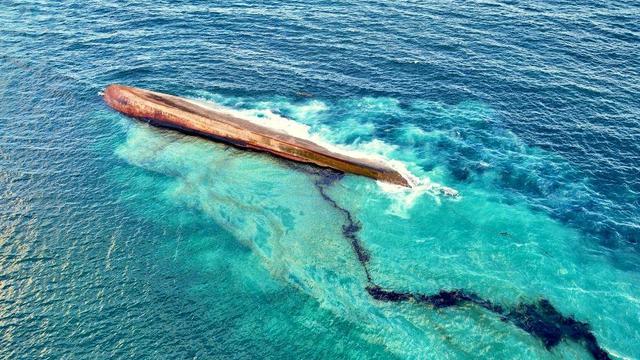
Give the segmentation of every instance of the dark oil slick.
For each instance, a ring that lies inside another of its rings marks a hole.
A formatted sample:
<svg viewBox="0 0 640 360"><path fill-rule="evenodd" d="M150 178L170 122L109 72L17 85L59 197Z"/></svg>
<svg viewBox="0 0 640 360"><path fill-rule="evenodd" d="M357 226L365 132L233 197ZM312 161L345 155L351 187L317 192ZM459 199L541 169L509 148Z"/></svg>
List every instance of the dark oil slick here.
<svg viewBox="0 0 640 360"><path fill-rule="evenodd" d="M370 255L358 237L358 233L361 228L360 224L348 210L342 207L326 193L326 188L341 178L344 174L328 169L314 169L308 166L297 167L318 176L314 183L323 198L344 216L345 222L342 227L343 236L349 241L355 256L358 260L366 276L368 284L366 290L371 297L378 301L391 302L409 302L439 309L463 305L468 303L476 305L497 315L504 321L512 324L541 340L547 349L551 349L564 340L570 340L575 341L583 345L595 359L610 359L609 354L601 348L587 323L575 320L572 316L563 316L547 299L541 299L536 303L520 303L509 309L482 298L476 294L462 289L448 290L442 290L434 294L425 294L386 289L375 281L368 266Z"/></svg>
<svg viewBox="0 0 640 360"><path fill-rule="evenodd" d="M5 0L0 7L0 358L182 358L370 358L575 358L607 355L613 358L640 358L640 301L640 124L639 2L635 1L388 1L233 0L207 3L190 0L57 1ZM395 209L396 200L373 184L346 176L338 186L328 187L334 176L316 174L323 199L305 174L280 169L267 159L220 149L208 142L163 136L106 109L98 93L111 83L122 83L214 102L230 108L292 119L324 134L330 142L354 148L375 141L381 151L409 165L415 175L459 190L463 198L436 206L428 196L417 199L412 209ZM243 226L262 218L262 230L253 232Z"/></svg>

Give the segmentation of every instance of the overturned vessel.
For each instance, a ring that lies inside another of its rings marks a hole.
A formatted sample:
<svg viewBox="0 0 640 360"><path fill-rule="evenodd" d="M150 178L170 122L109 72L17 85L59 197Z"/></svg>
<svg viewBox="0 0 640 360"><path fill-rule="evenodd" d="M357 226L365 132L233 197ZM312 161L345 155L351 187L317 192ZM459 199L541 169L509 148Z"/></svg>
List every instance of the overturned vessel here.
<svg viewBox="0 0 640 360"><path fill-rule="evenodd" d="M211 108L190 100L166 94L128 86L113 84L106 88L103 96L106 103L114 109L126 115L140 119L156 126L175 129L188 134L192 134L227 143L238 147L267 152L277 156L295 161L313 164L367 177L407 187L411 186L410 182L397 170L385 162L372 159L361 158L329 149L307 139L300 138L228 113Z"/></svg>

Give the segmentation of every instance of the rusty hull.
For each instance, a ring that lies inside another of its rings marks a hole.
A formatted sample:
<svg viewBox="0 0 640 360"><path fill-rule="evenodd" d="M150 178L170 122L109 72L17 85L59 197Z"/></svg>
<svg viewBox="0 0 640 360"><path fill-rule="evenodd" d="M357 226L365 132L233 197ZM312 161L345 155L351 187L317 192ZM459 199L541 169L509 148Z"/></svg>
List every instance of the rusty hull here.
<svg viewBox="0 0 640 360"><path fill-rule="evenodd" d="M318 166L331 168L344 172L351 173L403 186L410 187L409 182L399 172L383 162L369 159L362 159L334 152L313 142L284 133L229 114L179 97L132 87L114 84L107 87L103 96L106 103L114 109L126 115L144 120L156 126L169 128L232 144L239 147L268 152L277 156L295 161L314 164Z"/></svg>

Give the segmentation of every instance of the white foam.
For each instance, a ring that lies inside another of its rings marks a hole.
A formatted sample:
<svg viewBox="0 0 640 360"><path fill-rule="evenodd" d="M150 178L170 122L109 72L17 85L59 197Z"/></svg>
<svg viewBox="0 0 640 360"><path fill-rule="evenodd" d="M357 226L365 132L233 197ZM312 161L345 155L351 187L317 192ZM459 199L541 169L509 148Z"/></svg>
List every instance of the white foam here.
<svg viewBox="0 0 640 360"><path fill-rule="evenodd" d="M432 181L428 177L418 178L414 178L414 185L410 188L379 181L377 181L378 186L385 194L391 198L392 202L386 212L392 215L407 219L410 217L409 212L414 206L416 202L421 196L426 194L431 196L437 204L441 204L440 196L443 195L457 199L461 198L458 191L454 189Z"/></svg>
<svg viewBox="0 0 640 360"><path fill-rule="evenodd" d="M294 136L304 138L310 137L310 126L297 122L281 116L267 109L243 110L238 110L229 108L205 99L190 99L189 101L199 106L210 108L218 112L220 112L249 121L256 124Z"/></svg>
<svg viewBox="0 0 640 360"><path fill-rule="evenodd" d="M612 355L616 358L624 360L631 360L635 358L631 357L625 356L611 349L605 348L605 349L608 353Z"/></svg>
<svg viewBox="0 0 640 360"><path fill-rule="evenodd" d="M399 211L393 212L402 215L413 206L415 200L425 193L457 197L459 193L454 189L432 182L427 178L420 179L412 173L404 162L397 160L391 160L387 157L398 147L377 139L351 146L339 145L330 142L320 134L311 132L311 126L286 118L267 109L238 110L226 107L207 99L188 100L195 104L213 109L289 135L308 140L321 146L332 152L376 163L393 168L405 178L412 188L409 188L380 181L377 182L382 190L396 199ZM315 113L323 111L327 108L323 103L315 101L301 108L300 113ZM330 129L323 128L323 135L330 135Z"/></svg>
<svg viewBox="0 0 640 360"><path fill-rule="evenodd" d="M311 141L333 152L356 158L377 162L391 166L391 161L387 159L377 151L361 151L364 149L372 150L376 148L381 148L388 152L396 148L379 140L373 140L372 142L360 145L358 150L342 145L337 145L330 142L318 134L310 132L310 126L306 125L279 115L269 110L257 109L259 110L238 110L225 107L206 99L198 99L196 100L188 100L195 104L211 108L219 112L225 113L280 132L303 139Z"/></svg>

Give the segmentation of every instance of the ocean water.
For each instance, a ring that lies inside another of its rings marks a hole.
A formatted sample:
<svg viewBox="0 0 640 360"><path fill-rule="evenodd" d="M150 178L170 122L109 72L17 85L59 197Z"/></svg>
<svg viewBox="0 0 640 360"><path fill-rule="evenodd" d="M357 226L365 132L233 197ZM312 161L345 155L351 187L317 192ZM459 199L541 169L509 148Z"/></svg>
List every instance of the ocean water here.
<svg viewBox="0 0 640 360"><path fill-rule="evenodd" d="M350 358L447 359L492 358L588 359L598 355L624 359L640 359L640 5L636 2L492 1L463 2L323 1L198 2L194 1L78 1L7 0L0 3L0 324L0 358ZM111 82L139 86L223 106L268 124L286 117L308 127L310 134L349 149L401 162L422 184L414 190L402 190L350 175L344 176L156 128L107 109L98 93ZM457 190L457 197L443 195L444 186Z"/></svg>

